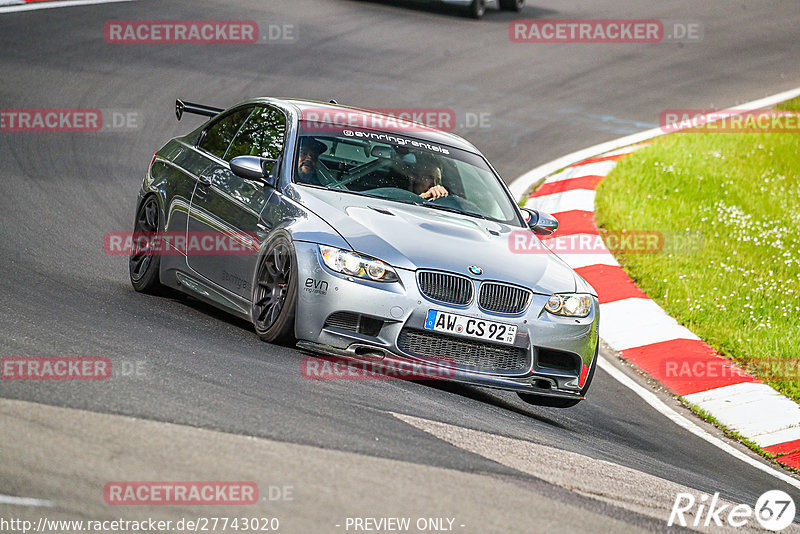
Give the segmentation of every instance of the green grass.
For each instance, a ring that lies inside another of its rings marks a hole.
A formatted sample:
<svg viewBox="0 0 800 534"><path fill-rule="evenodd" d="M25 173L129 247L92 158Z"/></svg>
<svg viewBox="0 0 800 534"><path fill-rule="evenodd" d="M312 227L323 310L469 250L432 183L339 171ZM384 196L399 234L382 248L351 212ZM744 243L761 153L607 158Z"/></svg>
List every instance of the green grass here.
<svg viewBox="0 0 800 534"><path fill-rule="evenodd" d="M786 110L800 110L800 97L796 97L796 98L786 101L776 106L777 109Z"/></svg>
<svg viewBox="0 0 800 534"><path fill-rule="evenodd" d="M800 133L685 133L666 136L621 161L599 188L596 203L597 225L608 230L635 230L658 231L664 235L664 249L658 254L626 254L617 258L638 286L670 314L721 353L738 362L793 399L800 401L800 282ZM800 98L782 105L782 109L798 109ZM772 368L759 363L763 360L773 360Z"/></svg>

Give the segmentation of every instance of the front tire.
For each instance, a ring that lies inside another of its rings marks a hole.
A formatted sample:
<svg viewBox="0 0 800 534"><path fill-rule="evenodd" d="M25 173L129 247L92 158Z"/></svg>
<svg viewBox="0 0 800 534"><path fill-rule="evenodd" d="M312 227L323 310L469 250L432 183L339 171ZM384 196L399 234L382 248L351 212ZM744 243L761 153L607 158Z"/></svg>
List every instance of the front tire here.
<svg viewBox="0 0 800 534"><path fill-rule="evenodd" d="M138 292L149 294L161 294L165 293L165 287L160 282L160 255L152 250L150 240L161 231L161 211L156 195L149 195L141 204L138 209L134 225L134 237L143 236L148 238L141 241L146 244L142 250L136 249L138 238L134 242L134 250L129 259L129 273L132 286Z"/></svg>
<svg viewBox="0 0 800 534"><path fill-rule="evenodd" d="M294 340L295 312L297 297L297 261L291 241L286 236L278 236L269 244L258 265L252 305L252 317L256 332L263 341L277 343L289 343Z"/></svg>
<svg viewBox="0 0 800 534"><path fill-rule="evenodd" d="M499 6L501 10L520 12L524 6L525 0L499 0Z"/></svg>

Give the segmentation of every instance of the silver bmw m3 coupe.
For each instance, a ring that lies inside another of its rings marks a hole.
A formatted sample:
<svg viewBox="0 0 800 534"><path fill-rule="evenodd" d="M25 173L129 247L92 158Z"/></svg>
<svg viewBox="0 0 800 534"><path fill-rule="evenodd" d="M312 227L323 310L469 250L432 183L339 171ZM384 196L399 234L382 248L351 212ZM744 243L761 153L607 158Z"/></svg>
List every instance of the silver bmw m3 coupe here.
<svg viewBox="0 0 800 534"><path fill-rule="evenodd" d="M520 253L511 243L521 237L532 242L557 230L557 220L545 213L519 208L495 170L474 146L458 136L415 123L360 109L303 100L258 98L223 109L177 101L178 120L186 113L207 116L207 121L186 135L171 140L154 155L137 199L134 236L149 236L131 251L129 263L132 286L144 294L176 289L252 322L257 334L267 342L294 343L306 351L344 358L413 362L446 369L449 380L517 392L526 403L567 408L584 399L595 372L598 348L599 306L595 290L545 246L536 254Z"/></svg>

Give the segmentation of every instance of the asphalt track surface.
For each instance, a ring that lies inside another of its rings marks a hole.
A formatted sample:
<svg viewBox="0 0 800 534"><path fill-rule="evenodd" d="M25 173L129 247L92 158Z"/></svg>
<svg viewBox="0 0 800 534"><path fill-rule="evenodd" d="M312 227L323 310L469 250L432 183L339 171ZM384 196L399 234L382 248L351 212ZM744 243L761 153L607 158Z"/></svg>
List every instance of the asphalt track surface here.
<svg viewBox="0 0 800 534"><path fill-rule="evenodd" d="M151 156L165 141L199 124L190 116L177 123L171 110L176 97L222 107L256 95L294 96L375 108L454 108L459 121L455 130L482 150L506 180L565 153L656 125L660 109L727 107L798 86L800 8L796 1L535 1L524 9L521 18L627 18L699 21L704 26L704 40L695 43L621 44L512 44L507 35L511 14L492 11L479 23L445 10L351 0L234 1L180 0L170 2L142 1L0 15L0 102L3 108L90 108L135 110L144 120L135 131L86 133L0 133L0 355L108 355L119 369L137 365L141 374L97 382L0 382L0 398L29 402L1 404L6 423L0 434L0 494L53 499L65 515L116 515L118 510L90 506L106 480L160 480L146 469L190 462L185 478L226 480L259 443L286 449L267 469L302 495L292 513L309 516L318 532L337 532L338 511L310 508L327 485L313 486L302 464L287 470L292 451L345 466L348 484L338 490L355 496L377 482L386 513L424 513L410 503L446 501L442 480L471 485L484 499L480 515L466 522L462 532L503 532L503 526L522 521L518 531L588 529L665 529L664 521L584 494L480 451L479 434L465 447L426 428L439 423L538 444L608 462L733 501L752 504L767 489L784 489L800 504L798 490L739 461L671 423L599 369L589 399L571 410L528 407L513 394L451 384L428 385L399 381L307 381L300 376L301 351L261 343L248 325L189 298L164 299L136 294L129 285L126 258L103 253L103 234L131 229L136 192ZM110 19L241 19L299 24L296 43L261 45L113 45L103 42L103 24ZM91 414L129 415L147 424L181 424L131 432L113 455L92 459L83 444L111 438L131 420ZM500 482L517 487L539 505L535 514L509 500L494 500ZM236 444L239 460L223 458L215 445L239 436L261 437ZM373 465L382 461L425 476L412 482ZM587 467L584 483L603 491L603 475ZM488 116L489 127L467 127L466 114ZM110 477L82 487L92 469ZM23 514L16 506L0 504L2 516ZM68 474L57 469L66 461L85 468ZM73 432L51 430L74 417ZM191 431L203 434L183 441L176 436ZM441 512L458 516L458 503ZM668 508L676 495L666 494L662 504ZM481 476L469 483L456 477Z"/></svg>

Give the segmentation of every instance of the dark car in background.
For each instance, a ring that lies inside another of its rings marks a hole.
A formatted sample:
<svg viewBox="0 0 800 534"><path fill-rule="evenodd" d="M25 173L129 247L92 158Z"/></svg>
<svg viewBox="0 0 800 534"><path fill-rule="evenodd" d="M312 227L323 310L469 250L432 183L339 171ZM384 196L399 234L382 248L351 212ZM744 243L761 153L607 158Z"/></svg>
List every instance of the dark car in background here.
<svg viewBox="0 0 800 534"><path fill-rule="evenodd" d="M461 8L463 12L474 18L478 19L482 18L485 13L487 7L493 5L502 10L518 12L522 10L526 0L407 0L414 3L435 4L441 4Z"/></svg>

